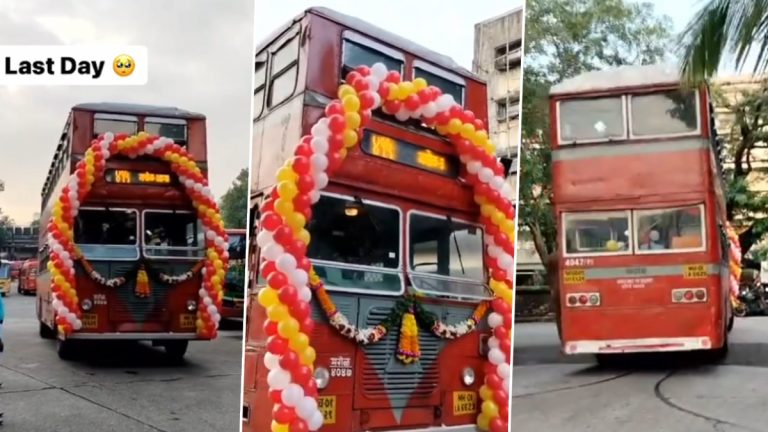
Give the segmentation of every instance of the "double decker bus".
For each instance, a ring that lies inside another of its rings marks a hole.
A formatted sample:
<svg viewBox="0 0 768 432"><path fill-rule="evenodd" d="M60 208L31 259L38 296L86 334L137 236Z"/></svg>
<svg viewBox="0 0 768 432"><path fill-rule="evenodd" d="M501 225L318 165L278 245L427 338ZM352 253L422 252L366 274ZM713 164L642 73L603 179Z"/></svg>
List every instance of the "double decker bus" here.
<svg viewBox="0 0 768 432"><path fill-rule="evenodd" d="M245 259L247 247L246 229L226 229L229 240L229 246L228 250L229 258L229 265L224 288L224 293L222 301L221 317L228 318L242 319L244 314L245 267Z"/></svg>
<svg viewBox="0 0 768 432"><path fill-rule="evenodd" d="M36 284L37 280L38 264L37 260L32 259L24 261L21 267L19 274L17 292L23 295L36 293Z"/></svg>
<svg viewBox="0 0 768 432"><path fill-rule="evenodd" d="M726 234L726 210L722 169L722 145L715 130L714 111L707 86L682 86L677 69L659 65L626 67L582 74L554 86L551 91L553 197L558 229L559 292L562 349L565 354L598 354L598 361L616 358L606 354L644 352L706 350L716 358L725 353L733 318L729 296L729 246Z"/></svg>
<svg viewBox="0 0 768 432"><path fill-rule="evenodd" d="M417 121L402 122L377 110L362 136L360 146L353 148L312 209L308 256L338 309L356 326L376 326L404 296L417 295L427 309L446 322L454 323L467 318L481 301L490 298L483 263L483 233L470 185L463 180L458 155L450 143ZM311 8L295 18L258 45L255 62L254 129L252 172L252 222L259 223L258 207L275 184L275 173L321 116L348 72L356 67L380 62L409 80L420 77L449 94L485 123L487 115L486 84L449 58L358 19L323 8ZM483 364L489 330L483 319L476 331L456 340L442 340L426 330L419 331L420 361L404 365L397 357L398 342L396 330L377 343L363 346L340 335L328 322L316 299L312 303L312 316L316 324L310 338L317 353L314 375L319 389L319 406L324 418L323 432L386 431L473 431L480 406L478 392L484 378ZM265 282L258 277L258 265L254 264L247 309L243 420L244 431L269 431L272 408L264 362L266 335L263 325L267 316L255 296ZM259 260L257 249L250 258Z"/></svg>
<svg viewBox="0 0 768 432"><path fill-rule="evenodd" d="M196 329L195 318L202 275L196 271L190 279L177 283L157 275L183 275L200 263L205 255L204 234L191 201L166 162L147 156L132 158L116 155L107 160L104 178L97 178L74 220L74 239L85 260L75 262L77 294L82 312L82 328L66 337L57 331L48 263L50 254L46 230L41 230L36 312L40 323L40 337L56 338L59 357L69 358L85 340L145 340L164 348L169 357L180 360L186 352L189 340L199 339ZM41 221L49 221L54 204L94 138L108 132L132 135L141 131L170 138L185 148L205 174L206 148L206 120L204 115L172 107L117 103L84 103L73 107L68 116L42 190ZM108 280L123 278L120 286L108 286L95 280L87 266ZM136 283L141 268L148 277L146 286Z"/></svg>

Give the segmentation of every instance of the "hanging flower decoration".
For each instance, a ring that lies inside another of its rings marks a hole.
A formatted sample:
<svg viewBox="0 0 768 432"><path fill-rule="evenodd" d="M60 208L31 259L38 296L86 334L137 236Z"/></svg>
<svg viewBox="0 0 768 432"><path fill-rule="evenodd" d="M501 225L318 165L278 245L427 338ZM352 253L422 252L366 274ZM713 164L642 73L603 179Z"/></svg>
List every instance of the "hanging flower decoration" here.
<svg viewBox="0 0 768 432"><path fill-rule="evenodd" d="M738 298L741 272L741 261L742 257L739 239L738 235L729 222L726 222L726 233L729 243L729 260L730 276L731 300L736 306L739 302Z"/></svg>
<svg viewBox="0 0 768 432"><path fill-rule="evenodd" d="M222 287L228 263L228 241L217 204L208 186L207 179L186 150L168 138L149 135L145 131L133 136L106 133L93 140L53 206L52 215L47 227L48 233L47 241L51 253L48 267L52 277L53 307L55 311L58 330L66 335L82 328L81 315L76 287L75 261L81 262L91 278L115 286L122 285L123 281L104 278L89 265L74 241L73 225L77 214L97 178L103 177L107 158L118 153L133 158L143 155L150 155L166 161L179 179L197 212L205 230L207 248L203 271L203 282L200 289L196 324L198 336L208 339L216 338L220 314Z"/></svg>
<svg viewBox="0 0 768 432"><path fill-rule="evenodd" d="M81 256L78 260L85 270L85 273L95 282L107 287L112 288L116 288L121 286L125 284L127 280L126 278L122 276L113 278L107 278L102 275L92 267L92 266L85 258Z"/></svg>
<svg viewBox="0 0 768 432"><path fill-rule="evenodd" d="M476 420L480 430L507 431L510 378L512 309L514 262L514 190L505 180L503 167L497 159L483 122L455 102L452 97L418 77L411 82L401 80L400 74L378 63L370 67L361 66L348 74L345 82L338 89L338 98L326 105L325 114L300 141L294 154L277 173L277 184L261 208L260 232L256 238L264 261L260 270L268 285L260 290L257 299L268 315L263 328L268 336L264 364L270 371L267 378L274 407L272 432L320 429L324 421L316 403L317 389L312 374L316 353L308 338L315 324L310 313L311 290L308 286L311 264L306 255L310 235L305 227L312 214L311 206L320 199L320 191L328 185L329 178L342 164L349 150L356 146L373 110L378 108L402 121L412 118L418 119L448 138L455 147L467 171L463 177L473 188L485 230L490 279L489 285L494 295L488 320L494 334L489 338L488 362L485 372L482 412ZM382 330L373 329L370 338Z"/></svg>

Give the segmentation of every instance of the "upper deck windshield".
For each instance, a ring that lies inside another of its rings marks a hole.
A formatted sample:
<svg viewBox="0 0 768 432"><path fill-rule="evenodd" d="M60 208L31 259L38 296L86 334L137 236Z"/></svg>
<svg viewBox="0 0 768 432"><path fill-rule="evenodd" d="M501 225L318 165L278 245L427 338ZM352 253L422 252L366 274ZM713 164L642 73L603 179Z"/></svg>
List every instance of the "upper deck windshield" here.
<svg viewBox="0 0 768 432"><path fill-rule="evenodd" d="M184 146L187 141L187 123L185 119L162 118L155 118L150 117L145 118L144 129L148 134L161 136L173 139L175 143Z"/></svg>

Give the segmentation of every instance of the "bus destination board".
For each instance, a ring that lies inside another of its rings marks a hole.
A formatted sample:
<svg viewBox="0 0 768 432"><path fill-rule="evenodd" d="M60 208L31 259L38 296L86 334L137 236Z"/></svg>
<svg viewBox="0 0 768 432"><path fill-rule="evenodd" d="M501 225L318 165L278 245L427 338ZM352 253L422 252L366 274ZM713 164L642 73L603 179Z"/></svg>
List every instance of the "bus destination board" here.
<svg viewBox="0 0 768 432"><path fill-rule="evenodd" d="M157 173L146 171L139 171L119 169L109 169L105 171L105 178L108 183L140 185L168 185L172 183L172 175L167 173Z"/></svg>
<svg viewBox="0 0 768 432"><path fill-rule="evenodd" d="M426 148L372 132L366 130L361 145L362 151L370 155L400 163L410 166L450 177L454 177L458 176L458 160L454 157L436 152Z"/></svg>

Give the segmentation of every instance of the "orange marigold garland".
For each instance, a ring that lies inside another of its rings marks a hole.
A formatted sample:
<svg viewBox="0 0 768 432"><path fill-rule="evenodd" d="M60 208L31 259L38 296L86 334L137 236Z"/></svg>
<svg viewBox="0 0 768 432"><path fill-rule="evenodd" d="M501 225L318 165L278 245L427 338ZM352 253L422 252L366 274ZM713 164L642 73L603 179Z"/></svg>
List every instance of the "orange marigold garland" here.
<svg viewBox="0 0 768 432"><path fill-rule="evenodd" d="M278 182L261 208L260 232L257 238L264 261L260 269L268 284L258 295L259 304L266 309L268 320L263 324L268 337L264 362L269 371L268 383L274 404L272 430L307 429L314 431L322 428L323 418L316 404L317 390L312 375L316 354L310 343L309 336L314 326L309 305L314 293L307 287L311 265L305 254L311 237L305 226L311 215L311 206L318 201L332 174L340 167L349 150L358 144L361 130L371 118L371 111L378 108L402 121L415 118L434 128L453 143L466 170L462 178L472 185L486 235L487 259L490 276L489 285L494 295L488 320L494 334L489 338L488 362L485 371L482 412L476 420L480 430L507 431L510 380L512 304L512 276L514 272L514 189L505 180L504 168L498 160L482 121L477 120L472 112L465 110L448 95L419 78L403 83L398 71L390 71L382 64L378 63L369 68L362 66L349 73L337 93L339 98L326 105L325 114L296 147L295 154L277 173Z"/></svg>
<svg viewBox="0 0 768 432"><path fill-rule="evenodd" d="M54 309L58 331L66 335L82 328L81 313L76 289L75 262L87 263L74 241L73 225L80 207L87 197L95 180L103 176L107 159L116 154L121 154L134 158L141 155L150 155L168 162L190 198L205 229L206 243L206 256L203 269L203 282L200 289L196 324L198 335L203 338L216 338L219 323L223 284L228 264L228 241L217 204L208 186L207 179L187 151L168 138L149 135L145 131L133 136L106 133L93 140L53 206L50 220L48 224L48 246L50 250L50 259L48 266L51 276ZM83 265L92 278L93 269Z"/></svg>
<svg viewBox="0 0 768 432"><path fill-rule="evenodd" d="M403 315L401 324L400 333L399 346L398 344L397 356L403 363L408 364L417 361L421 355L419 344L418 327L414 313L413 306L411 306L407 312Z"/></svg>

